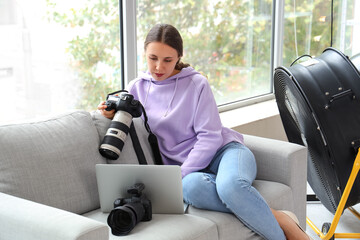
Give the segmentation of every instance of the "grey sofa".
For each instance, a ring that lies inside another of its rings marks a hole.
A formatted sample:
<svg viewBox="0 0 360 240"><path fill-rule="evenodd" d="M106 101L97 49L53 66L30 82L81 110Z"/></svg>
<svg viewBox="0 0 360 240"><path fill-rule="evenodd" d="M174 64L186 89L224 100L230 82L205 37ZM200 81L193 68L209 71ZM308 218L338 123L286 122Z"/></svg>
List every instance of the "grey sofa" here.
<svg viewBox="0 0 360 240"><path fill-rule="evenodd" d="M32 239L36 240L111 239L152 239L161 240L190 239L194 240L261 239L258 235L247 228L231 214L202 210L190 207L186 214L173 215L167 214L154 214L151 222L140 222L128 236L118 237L112 235L106 223L107 215L100 211L95 172L95 163L107 163L97 150L110 121L98 114L81 111L75 111L41 121L0 126L0 240ZM258 174L254 184L272 208L292 211L298 216L301 225L305 227L306 187L306 148L290 143L245 135L245 143L255 153L258 166ZM112 162L117 164L134 163L138 160L128 157ZM145 135L139 138L143 143ZM129 151L124 148L124 156ZM142 124L137 120L136 126Z"/></svg>

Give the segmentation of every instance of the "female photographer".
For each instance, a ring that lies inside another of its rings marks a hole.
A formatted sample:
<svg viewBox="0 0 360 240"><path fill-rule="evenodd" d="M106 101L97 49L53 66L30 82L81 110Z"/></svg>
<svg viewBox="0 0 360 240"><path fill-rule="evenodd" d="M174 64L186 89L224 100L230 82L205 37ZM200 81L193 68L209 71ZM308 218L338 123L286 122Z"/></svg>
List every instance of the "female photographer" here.
<svg viewBox="0 0 360 240"><path fill-rule="evenodd" d="M207 79L187 64L180 61L183 54L183 44L181 36L175 27L167 24L157 24L149 31L144 44L148 70L130 83L127 90L142 103L146 110L150 127L157 137L164 164L175 164L180 165L182 170L184 201L198 208L232 213L249 228L264 238L273 240L290 239L310 239L293 219L294 215L289 212L271 210L264 199L252 185L256 175L256 164L253 153L243 144L243 136L237 132L222 126L216 103ZM115 111L105 111L106 106L103 101L98 107L101 113L108 118L112 119Z"/></svg>

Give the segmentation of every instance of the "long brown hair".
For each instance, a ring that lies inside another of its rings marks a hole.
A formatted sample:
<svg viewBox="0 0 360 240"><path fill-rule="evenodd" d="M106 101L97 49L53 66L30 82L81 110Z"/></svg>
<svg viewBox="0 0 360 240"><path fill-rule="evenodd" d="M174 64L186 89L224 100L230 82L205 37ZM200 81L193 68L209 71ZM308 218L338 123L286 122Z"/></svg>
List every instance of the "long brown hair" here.
<svg viewBox="0 0 360 240"><path fill-rule="evenodd" d="M181 36L177 29L173 26L169 24L155 24L157 25L153 26L147 35L144 44L144 48L146 52L147 45L153 42L160 42L165 44L173 48L177 51L179 59L175 66L175 70L180 70L189 66L191 65L184 63L180 60L183 55L183 41Z"/></svg>

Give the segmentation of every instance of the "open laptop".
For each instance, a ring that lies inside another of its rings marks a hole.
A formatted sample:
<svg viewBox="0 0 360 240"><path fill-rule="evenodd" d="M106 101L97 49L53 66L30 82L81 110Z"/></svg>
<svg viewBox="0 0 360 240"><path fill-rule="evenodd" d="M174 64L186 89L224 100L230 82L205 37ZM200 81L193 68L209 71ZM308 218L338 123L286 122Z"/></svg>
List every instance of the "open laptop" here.
<svg viewBox="0 0 360 240"><path fill-rule="evenodd" d="M137 183L142 183L146 186L143 192L151 202L152 206L152 213L177 214L183 214L184 210L181 171L179 166L169 165L143 165L121 164L96 164L96 173L101 209L102 212L110 212L114 207L114 201L118 198L129 198L132 196L127 193L127 189Z"/></svg>

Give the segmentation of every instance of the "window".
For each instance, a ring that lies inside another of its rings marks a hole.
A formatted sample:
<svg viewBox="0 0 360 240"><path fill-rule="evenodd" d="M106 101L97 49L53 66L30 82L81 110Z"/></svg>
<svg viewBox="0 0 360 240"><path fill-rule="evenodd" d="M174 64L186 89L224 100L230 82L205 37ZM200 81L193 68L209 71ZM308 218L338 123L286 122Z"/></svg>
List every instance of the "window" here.
<svg viewBox="0 0 360 240"><path fill-rule="evenodd" d="M0 112L0 122L5 122L22 119L27 119L49 114L57 114L73 108L92 110L106 97L106 93L120 88L120 61L119 14L118 1L56 0L1 0L0 6L0 101L3 111Z"/></svg>
<svg viewBox="0 0 360 240"><path fill-rule="evenodd" d="M332 46L350 57L360 52L360 0L344 0L334 1L331 5L331 1L315 0L285 0L284 9L284 26L283 49L283 65L288 66L298 57L307 54L314 56L319 56L325 48ZM308 61L308 58L303 59Z"/></svg>
<svg viewBox="0 0 360 240"><path fill-rule="evenodd" d="M146 62L143 57L143 44L146 34L155 23L169 23L176 27L182 35L184 43L184 56L182 60L207 76L218 105L224 104L260 95L272 93L272 69L271 54L272 20L272 0L208 0L198 1L156 0L138 0L136 11L137 45L137 62L138 70L146 70Z"/></svg>
<svg viewBox="0 0 360 240"><path fill-rule="evenodd" d="M56 114L72 109L92 110L105 98L107 93L120 89L122 81L128 81L135 77L138 70L146 70L142 55L144 38L150 27L159 22L167 22L177 27L183 36L185 49L183 61L188 63L208 77L219 107L230 103L259 96L272 96L272 78L273 68L279 65L289 66L292 61L299 56L306 54L317 56L331 44L349 56L360 52L360 13L360 0L333 0L333 17L331 17L331 1L313 0L187 0L180 1L168 0L33 0L0 0L0 102L2 109L0 113L0 123L32 118L50 114Z"/></svg>

